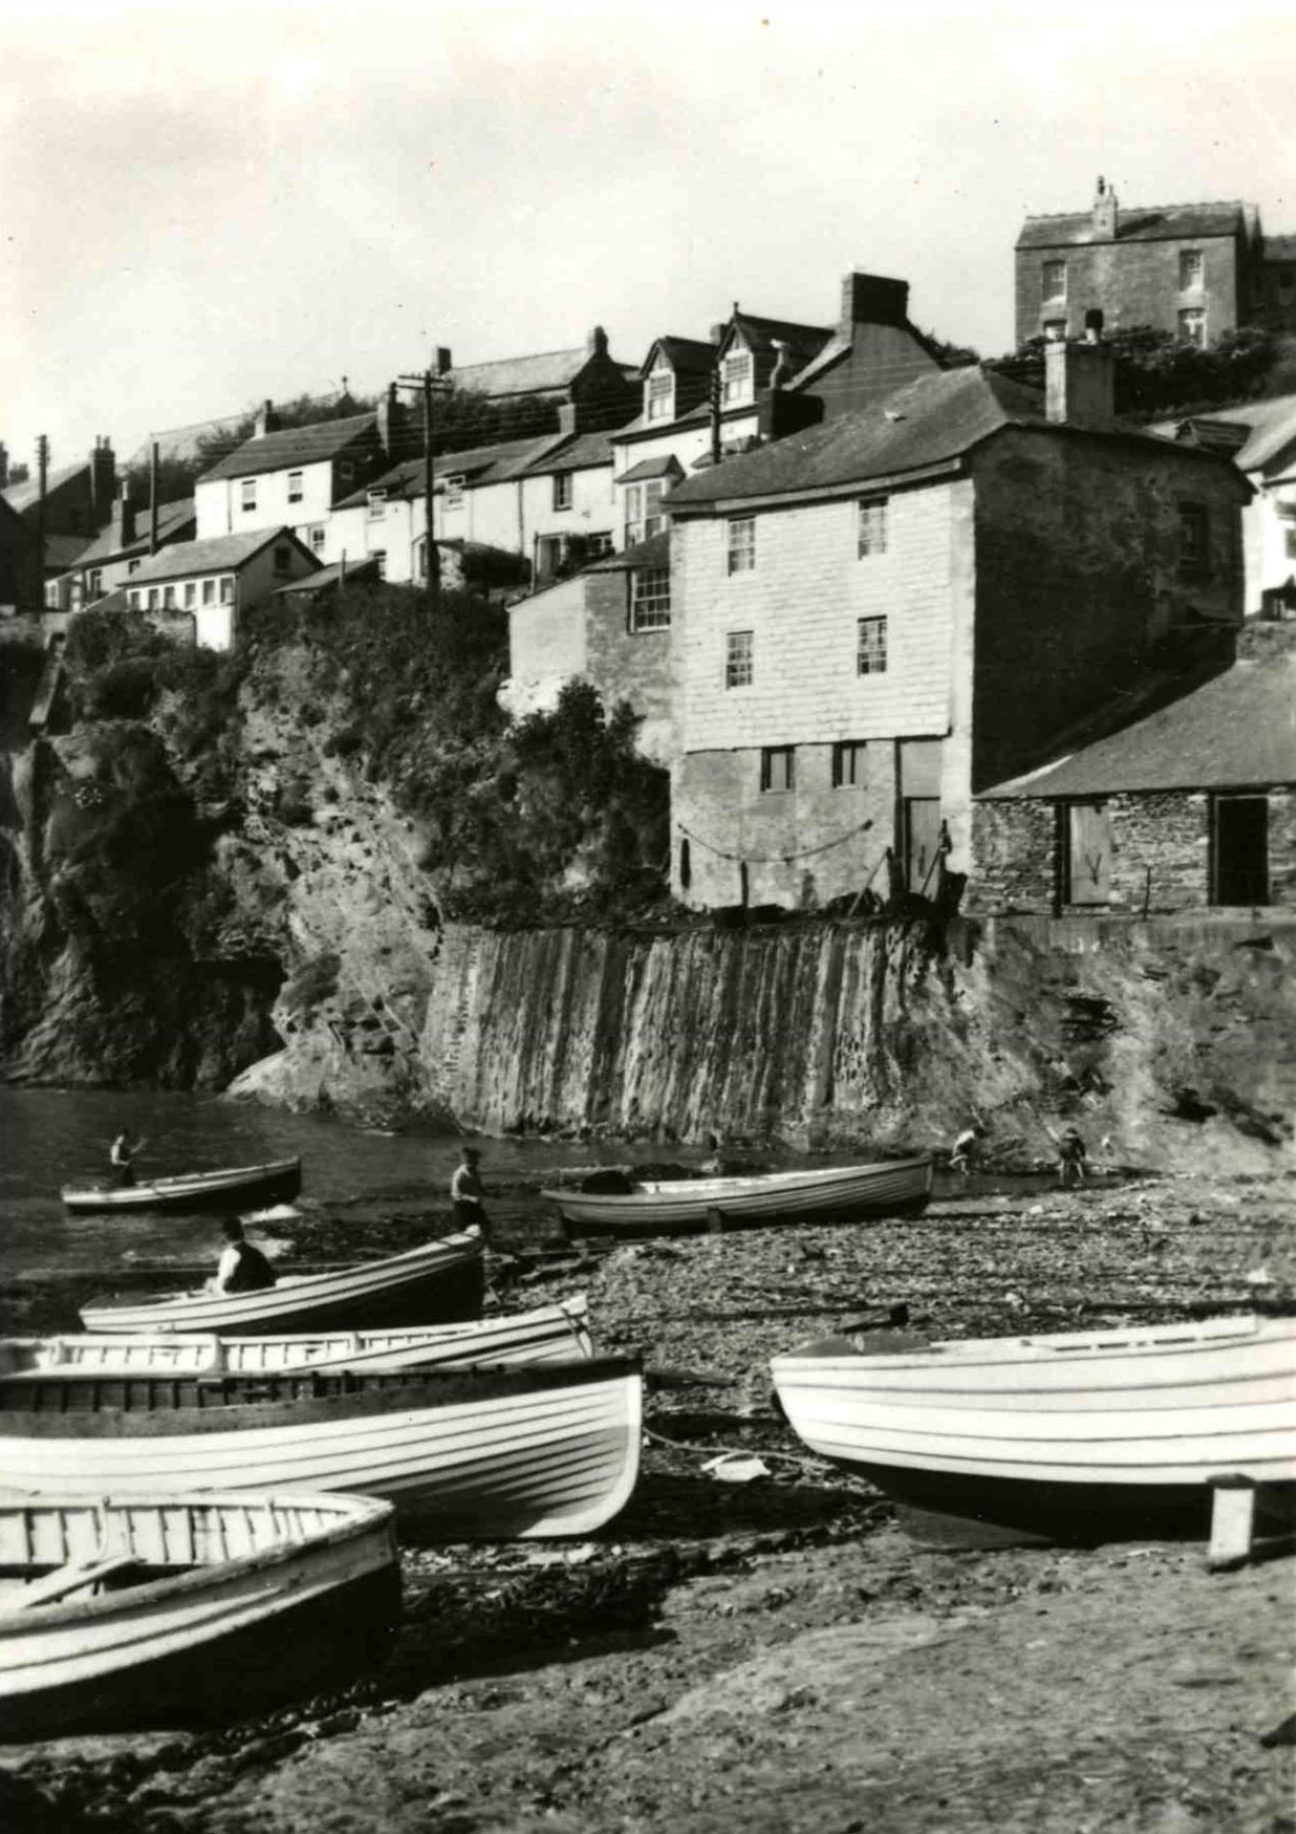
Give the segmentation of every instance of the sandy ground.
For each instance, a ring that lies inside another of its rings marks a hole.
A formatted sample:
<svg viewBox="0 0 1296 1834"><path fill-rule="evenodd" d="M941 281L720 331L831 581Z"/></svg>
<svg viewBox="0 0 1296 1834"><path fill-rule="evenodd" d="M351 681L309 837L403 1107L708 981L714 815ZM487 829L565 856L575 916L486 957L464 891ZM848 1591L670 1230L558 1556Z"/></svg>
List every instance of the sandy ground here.
<svg viewBox="0 0 1296 1834"><path fill-rule="evenodd" d="M920 1329L953 1336L1174 1316L1296 1298L1295 1182L1161 1180L1075 1194L984 1195L960 1189L919 1220L642 1245L582 1263L557 1256L500 1274L506 1304L584 1288L602 1344L646 1349L653 1376L643 1479L625 1515L589 1544L405 1550L406 1620L384 1664L349 1687L234 1728L0 1749L0 1811L11 1829L298 1834L414 1834L851 1834L950 1830L991 1833L1296 1834L1295 1560L1211 1576L1200 1543L947 1553L910 1544L877 1494L803 1454L771 1411L767 1356L877 1305L904 1304ZM310 1217L283 1232L302 1262L419 1238L427 1215ZM0 1295L9 1322L54 1326L70 1294L51 1287ZM709 1453L754 1450L769 1472L746 1485L721 1484L702 1470ZM537 1240L534 1199L513 1191L496 1206L503 1237L521 1245Z"/></svg>

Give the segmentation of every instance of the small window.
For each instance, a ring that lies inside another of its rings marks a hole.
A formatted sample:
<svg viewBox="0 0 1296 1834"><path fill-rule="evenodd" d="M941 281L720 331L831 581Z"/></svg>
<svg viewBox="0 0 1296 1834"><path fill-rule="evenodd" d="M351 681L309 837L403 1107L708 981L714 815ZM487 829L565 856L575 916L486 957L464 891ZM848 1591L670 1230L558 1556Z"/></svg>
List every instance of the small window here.
<svg viewBox="0 0 1296 1834"><path fill-rule="evenodd" d="M289 503L300 503L303 499L303 471L297 470L288 472L287 489L287 499Z"/></svg>
<svg viewBox="0 0 1296 1834"><path fill-rule="evenodd" d="M197 582L186 582L184 588L184 605L186 609L193 608L197 602Z"/></svg>
<svg viewBox="0 0 1296 1834"><path fill-rule="evenodd" d="M149 588L147 598L147 609L151 611L158 610L160 603L160 596L158 588Z"/></svg>
<svg viewBox="0 0 1296 1834"><path fill-rule="evenodd" d="M446 510L459 508L462 504L465 480L462 473L446 476L443 497L443 506Z"/></svg>
<svg viewBox="0 0 1296 1834"><path fill-rule="evenodd" d="M309 543L312 553L317 556L321 555L324 549L326 540L326 529L324 524L312 525L309 531Z"/></svg>
<svg viewBox="0 0 1296 1834"><path fill-rule="evenodd" d="M1043 330L1045 339L1050 342L1060 342L1065 340L1067 328L1067 321L1063 318L1051 318L1044 321Z"/></svg>
<svg viewBox="0 0 1296 1834"><path fill-rule="evenodd" d="M1204 347L1206 339L1206 314L1203 308L1183 308L1178 313L1178 334L1180 342L1200 348Z"/></svg>
<svg viewBox="0 0 1296 1834"><path fill-rule="evenodd" d="M386 551L382 549L371 550L370 557L376 564L378 576L381 580L386 578L387 560Z"/></svg>
<svg viewBox="0 0 1296 1834"><path fill-rule="evenodd" d="M887 671L887 621L886 616L863 618L858 621L857 672L860 676L879 674Z"/></svg>
<svg viewBox="0 0 1296 1834"><path fill-rule="evenodd" d="M554 511L568 510L572 507L573 495L573 480L570 471L553 475L552 506Z"/></svg>
<svg viewBox="0 0 1296 1834"><path fill-rule="evenodd" d="M234 598L234 580L232 576L221 576L219 583L219 595L221 604L232 603Z"/></svg>
<svg viewBox="0 0 1296 1834"><path fill-rule="evenodd" d="M353 481L355 473L355 466L352 460L343 459L338 462L337 470L339 482L347 486Z"/></svg>
<svg viewBox="0 0 1296 1834"><path fill-rule="evenodd" d="M291 549L286 543L275 546L273 557L273 566L276 574L283 574L289 571L291 566Z"/></svg>
<svg viewBox="0 0 1296 1834"><path fill-rule="evenodd" d="M592 559L603 557L613 553L613 537L610 531L598 531L586 537L588 556Z"/></svg>
<svg viewBox="0 0 1296 1834"><path fill-rule="evenodd" d="M632 634L668 628L671 622L670 575L668 568L633 569L631 576L630 627Z"/></svg>
<svg viewBox="0 0 1296 1834"><path fill-rule="evenodd" d="M791 791L795 786L795 747L781 747L763 748L761 754L761 774L760 785L762 793L774 793Z"/></svg>
<svg viewBox="0 0 1296 1834"><path fill-rule="evenodd" d="M646 387L645 411L648 421L669 421L673 416L674 388L674 378L670 370L650 374Z"/></svg>
<svg viewBox="0 0 1296 1834"><path fill-rule="evenodd" d="M1209 570L1209 521L1207 507L1202 503L1185 502L1178 505L1179 529L1179 574L1187 578L1202 578Z"/></svg>
<svg viewBox="0 0 1296 1834"><path fill-rule="evenodd" d="M382 488L369 491L367 499L367 519L371 521L384 519L386 506L386 492Z"/></svg>
<svg viewBox="0 0 1296 1834"><path fill-rule="evenodd" d="M1179 288L1180 292L1199 291L1203 285L1204 271L1203 256L1201 250L1181 250L1179 256Z"/></svg>
<svg viewBox="0 0 1296 1834"><path fill-rule="evenodd" d="M131 610L136 611L141 609L142 592L138 589L132 589L128 595L128 601Z"/></svg>
<svg viewBox="0 0 1296 1834"><path fill-rule="evenodd" d="M885 553L887 546L888 501L885 497L861 500L858 506L858 556L862 558Z"/></svg>
<svg viewBox="0 0 1296 1834"><path fill-rule="evenodd" d="M752 356L746 348L733 351L725 357L722 367L722 402L726 405L750 400L752 396Z"/></svg>
<svg viewBox="0 0 1296 1834"><path fill-rule="evenodd" d="M172 585L169 585L164 588L163 599L163 607L166 609L175 609L177 604L176 587Z"/></svg>
<svg viewBox="0 0 1296 1834"><path fill-rule="evenodd" d="M251 511L256 509L257 503L257 481L254 477L242 480L241 489L241 506L244 511Z"/></svg>
<svg viewBox="0 0 1296 1834"><path fill-rule="evenodd" d="M202 602L204 606L214 604L216 597L216 581L211 578L207 578L202 581Z"/></svg>
<svg viewBox="0 0 1296 1834"><path fill-rule="evenodd" d="M133 559L128 564L128 573L131 574L135 573L141 565L140 559Z"/></svg>
<svg viewBox="0 0 1296 1834"><path fill-rule="evenodd" d="M834 788L864 788L867 780L867 747L864 741L846 741L834 743L832 757L832 783Z"/></svg>
<svg viewBox="0 0 1296 1834"><path fill-rule="evenodd" d="M1065 301L1067 294L1066 261L1058 259L1044 261L1042 265L1042 298L1046 301Z"/></svg>
<svg viewBox="0 0 1296 1834"><path fill-rule="evenodd" d="M750 630L728 631L726 638L725 688L730 689L739 688L751 685L754 679L754 633Z"/></svg>
<svg viewBox="0 0 1296 1834"><path fill-rule="evenodd" d="M730 575L755 569L756 526L754 517L731 519L727 525L727 570Z"/></svg>

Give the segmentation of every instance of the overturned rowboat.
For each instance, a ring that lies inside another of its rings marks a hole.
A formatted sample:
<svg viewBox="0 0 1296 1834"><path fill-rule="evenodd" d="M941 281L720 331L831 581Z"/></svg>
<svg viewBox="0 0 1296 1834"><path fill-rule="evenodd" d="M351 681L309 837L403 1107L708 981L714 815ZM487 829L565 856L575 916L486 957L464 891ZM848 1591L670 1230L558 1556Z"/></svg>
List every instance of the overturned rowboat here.
<svg viewBox="0 0 1296 1834"><path fill-rule="evenodd" d="M144 1373L193 1375L271 1373L303 1368L327 1369L341 1366L379 1371L486 1363L524 1364L593 1356L586 1297L580 1294L528 1312L498 1315L465 1323L368 1331L342 1331L238 1337L211 1334L138 1336L84 1333L53 1337L0 1339L0 1375L31 1376L54 1370L115 1374Z"/></svg>
<svg viewBox="0 0 1296 1834"><path fill-rule="evenodd" d="M792 1428L812 1450L868 1478L909 1508L908 1523L920 1535L974 1544L1003 1539L1090 1542L1132 1534L1207 1530L1212 1479L1237 1475L1257 1484L1267 1505L1286 1514L1296 1496L1296 1319L1246 1316L1194 1323L921 1345L908 1339L832 1340L776 1357L771 1368L780 1403Z"/></svg>
<svg viewBox="0 0 1296 1834"><path fill-rule="evenodd" d="M156 1492L163 1484L187 1490L342 1491L384 1497L431 1535L447 1540L591 1534L621 1510L636 1482L642 1415L642 1376L636 1359L598 1357L522 1367L398 1371L306 1370L270 1375L94 1374L59 1370L0 1378L0 1468L6 1488L119 1497Z"/></svg>
<svg viewBox="0 0 1296 1834"><path fill-rule="evenodd" d="M163 1331L249 1336L277 1332L313 1332L410 1326L467 1319L479 1314L484 1289L483 1252L480 1237L456 1234L396 1256L312 1276L281 1278L275 1286L257 1291L219 1295L203 1291L134 1304L93 1303L81 1309L82 1326L90 1333L148 1335Z"/></svg>
<svg viewBox="0 0 1296 1834"><path fill-rule="evenodd" d="M302 1172L299 1156L257 1165L170 1176L123 1186L63 1186L60 1195L66 1209L77 1213L130 1214L149 1212L184 1212L213 1207L230 1211L279 1202L291 1202L300 1192Z"/></svg>
<svg viewBox="0 0 1296 1834"><path fill-rule="evenodd" d="M552 1188L541 1193L557 1205L568 1227L576 1234L636 1235L691 1232L778 1223L844 1221L921 1209L930 1198L933 1161L926 1155L899 1160L828 1168L809 1168L756 1175L640 1182L624 1193Z"/></svg>
<svg viewBox="0 0 1296 1834"><path fill-rule="evenodd" d="M126 1500L45 1495L24 1499L0 1497L0 1725L7 1740L207 1721L243 1714L307 1689L318 1689L377 1656L399 1612L400 1588L391 1506L365 1497L189 1495L171 1489Z"/></svg>

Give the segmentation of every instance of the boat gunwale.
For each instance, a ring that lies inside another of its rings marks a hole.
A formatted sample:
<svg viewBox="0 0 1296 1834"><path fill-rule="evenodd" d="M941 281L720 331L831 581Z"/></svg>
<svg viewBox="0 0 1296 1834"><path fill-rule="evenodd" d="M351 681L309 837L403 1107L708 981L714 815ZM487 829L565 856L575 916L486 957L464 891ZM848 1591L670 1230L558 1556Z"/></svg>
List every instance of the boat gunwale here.
<svg viewBox="0 0 1296 1834"><path fill-rule="evenodd" d="M154 1193L170 1196L184 1194L189 1191L220 1190L224 1184L252 1184L270 1181L296 1173L300 1176L302 1165L301 1155L241 1167L215 1168L208 1172L174 1174L124 1186L102 1185L67 1185L60 1187L60 1196L65 1205L73 1206L83 1199L113 1199L115 1207L127 1207Z"/></svg>

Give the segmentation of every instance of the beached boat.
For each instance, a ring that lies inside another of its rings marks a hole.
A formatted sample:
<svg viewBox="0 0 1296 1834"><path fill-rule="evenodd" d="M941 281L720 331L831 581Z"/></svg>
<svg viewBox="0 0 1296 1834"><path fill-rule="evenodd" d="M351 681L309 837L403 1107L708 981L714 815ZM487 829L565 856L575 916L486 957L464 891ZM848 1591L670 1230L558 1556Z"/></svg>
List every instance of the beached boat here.
<svg viewBox="0 0 1296 1834"><path fill-rule="evenodd" d="M565 1222L574 1233L625 1235L686 1232L764 1225L781 1221L822 1222L912 1211L925 1205L931 1192L932 1162L926 1155L899 1160L840 1167L802 1169L756 1175L641 1182L625 1193L552 1188L542 1193L558 1206Z"/></svg>
<svg viewBox="0 0 1296 1834"><path fill-rule="evenodd" d="M94 1333L148 1335L163 1331L249 1336L269 1333L375 1329L467 1319L478 1315L484 1290L482 1243L478 1236L455 1234L396 1256L312 1276L281 1278L274 1287L252 1292L222 1295L201 1291L133 1304L90 1303L79 1313L85 1330Z"/></svg>
<svg viewBox="0 0 1296 1834"><path fill-rule="evenodd" d="M1237 1473L1262 1486L1261 1501L1284 1510L1296 1495L1296 1319L1246 1316L1192 1323L919 1345L913 1339L830 1341L778 1356L771 1365L778 1398L793 1430L816 1452L862 1474L917 1512L911 1526L935 1533L954 1521L1005 1532L1011 1537L1090 1542L1126 1532L1205 1531L1210 1517L1210 1479Z"/></svg>
<svg viewBox="0 0 1296 1834"><path fill-rule="evenodd" d="M583 1293L528 1312L499 1314L467 1323L377 1331L342 1331L242 1337L178 1334L134 1337L116 1334L74 1334L54 1337L0 1339L0 1374L24 1376L59 1370L109 1374L146 1373L191 1375L273 1373L292 1369L346 1367L382 1371L404 1368L490 1363L523 1364L593 1356Z"/></svg>
<svg viewBox="0 0 1296 1834"><path fill-rule="evenodd" d="M46 1494L33 1498L0 1497L0 1735L7 1740L187 1723L246 1713L302 1689L317 1689L376 1656L399 1612L400 1586L391 1505L360 1496L189 1495L171 1490L124 1500Z"/></svg>
<svg viewBox="0 0 1296 1834"><path fill-rule="evenodd" d="M160 1487L351 1492L384 1497L435 1535L451 1539L588 1534L619 1512L638 1475L643 1380L636 1359L603 1357L529 1366L373 1374L345 1369L247 1376L100 1375L71 1372L0 1378L0 1469L5 1487L121 1497L154 1492Z"/></svg>
<svg viewBox="0 0 1296 1834"><path fill-rule="evenodd" d="M172 1176L121 1186L63 1186L61 1192L63 1205L72 1212L124 1214L163 1211L188 1211L217 1208L232 1212L294 1199L301 1187L301 1158L290 1158L257 1165Z"/></svg>

